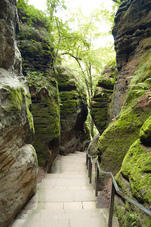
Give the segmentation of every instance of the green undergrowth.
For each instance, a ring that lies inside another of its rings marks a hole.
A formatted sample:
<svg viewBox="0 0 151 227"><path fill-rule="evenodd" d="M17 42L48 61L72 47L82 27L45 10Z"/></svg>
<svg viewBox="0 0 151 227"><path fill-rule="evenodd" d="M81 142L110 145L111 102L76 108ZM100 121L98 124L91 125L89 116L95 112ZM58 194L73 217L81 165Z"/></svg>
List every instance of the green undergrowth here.
<svg viewBox="0 0 151 227"><path fill-rule="evenodd" d="M58 95L58 85L55 79L48 75L45 76L44 73L36 72L28 72L26 77L29 87L30 87L34 86L35 88L37 93L39 93L42 89L46 89L48 93L48 94L51 98L52 95L53 97L57 95Z"/></svg>
<svg viewBox="0 0 151 227"><path fill-rule="evenodd" d="M48 29L49 27L49 23L50 25L49 19L45 12L42 11L37 9L33 6L32 5L28 5L28 1L24 0L18 0L17 3L18 13L20 18L22 22L26 23L31 26L36 25L40 26L45 27Z"/></svg>
<svg viewBox="0 0 151 227"><path fill-rule="evenodd" d="M68 114L72 114L77 112L77 108L80 102L80 101L77 91L73 90L74 91L66 91L60 92L61 107L60 105L61 115L63 116L67 116Z"/></svg>
<svg viewBox="0 0 151 227"><path fill-rule="evenodd" d="M23 40L27 39L32 41L34 42L35 40L41 42L41 41L46 42L50 41L49 40L49 35L48 31L44 28L39 28L41 29L31 26L30 26L26 24L21 24L20 26L20 30L17 37L18 37L19 40Z"/></svg>

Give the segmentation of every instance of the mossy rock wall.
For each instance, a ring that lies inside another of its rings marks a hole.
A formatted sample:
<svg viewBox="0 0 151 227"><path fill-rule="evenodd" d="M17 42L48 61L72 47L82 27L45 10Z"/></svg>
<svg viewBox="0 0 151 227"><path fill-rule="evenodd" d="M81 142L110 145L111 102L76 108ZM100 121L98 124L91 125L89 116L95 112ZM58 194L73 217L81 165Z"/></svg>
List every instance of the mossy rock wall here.
<svg viewBox="0 0 151 227"><path fill-rule="evenodd" d="M24 8L19 8L20 24L20 30L17 36L18 40L18 44L22 55L23 61L23 71L28 83L30 90L32 100L31 111L33 115L35 130L35 134L33 140L33 144L36 149L38 160L39 166L44 167L46 171L50 171L51 166L59 151L60 133L60 110L59 101L58 86L56 81L52 72L53 64L53 49L50 44L49 29L47 25L47 18L45 15L42 22L40 18L44 14L36 9L33 11L37 13L35 17L33 17L27 13L26 8L28 5Z"/></svg>
<svg viewBox="0 0 151 227"><path fill-rule="evenodd" d="M107 66L105 68L97 84L97 85L94 97L92 98L91 107L91 115L95 124L95 125L100 133L101 134L105 129L109 123L110 121L110 111L111 107L112 97L114 86L116 79L117 70L116 69L115 62L111 63Z"/></svg>
<svg viewBox="0 0 151 227"><path fill-rule="evenodd" d="M57 83L52 84L50 81L46 79L47 83L46 82L45 87L41 87L37 85L36 87L30 84L30 93L31 91L32 102L31 111L33 115L35 128L34 142L33 144L36 149L38 157L39 165L43 167L48 171L49 171L53 161L57 155L59 151L60 127L60 112L59 103L58 90ZM37 79L38 81L38 76ZM36 86L36 81L35 84ZM53 94L52 92L53 89Z"/></svg>
<svg viewBox="0 0 151 227"><path fill-rule="evenodd" d="M151 73L150 67L151 53L151 48L150 44L151 40L151 25L150 21L151 9L151 0L139 1L122 1L121 5L115 17L115 26L113 30L113 34L115 39L115 46L117 57L117 64L118 70L117 79L114 87L112 104L111 109L111 117L113 120L100 137L98 144L98 153L101 157L101 167L105 170L111 171L116 174L116 179L122 191L150 209L151 186L150 175L150 117L151 109L150 96L151 94L150 89L151 85L150 81ZM151 226L150 218L131 205L117 197L116 200L116 210L122 227L133 226Z"/></svg>
<svg viewBox="0 0 151 227"><path fill-rule="evenodd" d="M140 98L136 104L132 107L126 110L121 114L117 120L111 123L101 136L98 143L98 154L101 155L101 167L106 170L111 171L115 174L120 169L123 159L132 143L137 139L139 135L139 131L144 122L150 115L151 108L151 104L146 102L146 106L142 106L143 101L145 103L149 96L145 95L144 96Z"/></svg>
<svg viewBox="0 0 151 227"><path fill-rule="evenodd" d="M20 22L21 20L19 32L17 36L19 49L20 49L23 60L23 72L25 76L28 72L40 72L44 73L49 72L49 70L53 65L53 49L50 44L49 37L49 33L48 28L47 28L42 24L40 24L40 21L36 23L36 22L31 24L27 22L29 21L24 20L25 17L28 17L28 15L24 15L21 13L20 15L20 10L19 8Z"/></svg>
<svg viewBox="0 0 151 227"><path fill-rule="evenodd" d="M77 86L70 71L66 68L62 67L58 67L58 73L56 77L58 83L60 99L60 108L61 130L61 141L60 152L61 154L65 154L79 150L83 151L87 140L88 143L89 136L88 132L85 126L85 122L88 114L87 105L83 100L83 99L79 94L77 90Z"/></svg>
<svg viewBox="0 0 151 227"><path fill-rule="evenodd" d="M151 147L149 146L146 147L145 145L141 143L139 136L138 139L132 144L123 161L122 166L116 177L117 182L119 185L122 191L128 195L129 197L134 198L140 203L142 203L146 208L150 209L151 199ZM137 208L127 203L128 204L122 204L117 198L116 203L116 210L121 226L132 226L132 223L135 223L137 227L138 226L144 226L148 227L151 225L151 221L150 217L143 212L141 211ZM148 122L148 118L147 120L142 127L144 131L145 124L149 125Z"/></svg>

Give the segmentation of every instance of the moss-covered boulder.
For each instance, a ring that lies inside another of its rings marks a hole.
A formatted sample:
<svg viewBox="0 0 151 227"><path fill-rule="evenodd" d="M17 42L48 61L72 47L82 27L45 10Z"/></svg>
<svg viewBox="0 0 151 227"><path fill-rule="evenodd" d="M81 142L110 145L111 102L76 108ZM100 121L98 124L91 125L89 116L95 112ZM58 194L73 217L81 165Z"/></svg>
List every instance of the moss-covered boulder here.
<svg viewBox="0 0 151 227"><path fill-rule="evenodd" d="M97 85L94 97L92 98L91 107L91 115L95 124L95 125L101 134L104 131L108 124L110 120L110 112L112 97L114 85L115 83L117 70L116 69L115 62L111 63L106 67L101 76L97 84Z"/></svg>
<svg viewBox="0 0 151 227"><path fill-rule="evenodd" d="M117 175L116 178L119 185L122 191L126 193L129 196L136 199L139 202L143 204L146 208L150 209L151 199L151 147L146 147L142 144L141 143L140 139L137 139L131 146L124 159L120 171ZM151 225L151 221L149 216L145 215L145 214L135 207L131 206L128 203L126 206L128 211L131 215L131 217L133 213L133 219L134 224L136 222L137 226L145 226L149 227ZM126 213L128 212L124 209L123 208L123 204L118 201L116 205L117 207L117 213L119 217L119 220L122 226L127 226L130 218Z"/></svg>
<svg viewBox="0 0 151 227"><path fill-rule="evenodd" d="M150 146L151 144L151 115L145 122L142 127L140 131L140 138L143 144L148 145L146 146Z"/></svg>
<svg viewBox="0 0 151 227"><path fill-rule="evenodd" d="M100 135L101 134L98 134L94 136L89 145L87 149L88 154L89 154L94 157L98 156L97 155L97 146Z"/></svg>
<svg viewBox="0 0 151 227"><path fill-rule="evenodd" d="M88 143L89 136L88 132L85 126L85 123L88 113L86 101L85 103L83 97L82 98L78 92L77 87L77 86L70 71L66 68L62 67L58 67L58 73L56 76L58 83L60 99L60 108L61 130L61 142L60 151L62 154L66 154L78 150L84 150L84 147L87 140Z"/></svg>
<svg viewBox="0 0 151 227"><path fill-rule="evenodd" d="M142 107L142 103L143 103L147 102L145 100L149 97L149 93L148 96L145 95L139 99L137 103L132 107L123 112L116 121L111 123L101 136L98 143L98 152L101 156L102 161L101 162L101 166L105 169L114 173L118 173L117 172L120 168L124 157L129 148L133 142L137 139L139 135L139 131L144 122L150 115L151 107L151 103L146 103L147 104Z"/></svg>

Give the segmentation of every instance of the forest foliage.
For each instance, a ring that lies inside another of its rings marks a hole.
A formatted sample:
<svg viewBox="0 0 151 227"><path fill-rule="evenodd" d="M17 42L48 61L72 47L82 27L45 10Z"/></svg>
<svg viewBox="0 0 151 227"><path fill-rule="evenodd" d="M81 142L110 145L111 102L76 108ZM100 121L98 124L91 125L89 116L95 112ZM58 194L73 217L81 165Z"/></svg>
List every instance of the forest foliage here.
<svg viewBox="0 0 151 227"><path fill-rule="evenodd" d="M60 17L58 12L65 10L66 8L64 0L47 0L47 12L44 12L35 8L34 6L28 4L28 0L18 0L17 5L20 15L21 13L22 22L26 23L30 26L35 25L45 27L49 33L49 40L54 51L54 70L61 60L63 65L69 66L76 75L80 81L83 88L87 90L87 94L91 97L93 95L94 87L99 76L104 66L109 62L115 59L115 55L113 45L113 43L109 42L104 46L99 45L99 41L101 45L101 39L105 39L110 35L111 31L101 31L100 26L103 20L106 26L112 27L113 23L113 20L116 9L116 4L113 4L113 9L111 12L105 8L97 9L88 17L84 16L80 10L75 10L71 15L66 21L61 17Z"/></svg>
<svg viewBox="0 0 151 227"><path fill-rule="evenodd" d="M106 42L111 35L111 29L113 25L113 20L118 4L119 3L114 3L111 10L102 7L99 9L97 9L88 16L83 15L79 8L70 14L66 20L61 16L66 9L65 0L47 0L47 12L44 12L35 8L34 6L28 4L28 0L18 0L17 5L22 23L28 24L28 26L41 27L46 29L46 35L47 39L52 47L53 51L53 72L57 74L57 68L59 64L61 64L66 67L70 68L81 93L85 93L87 96L88 106L90 107L91 100L94 94L96 84L105 65L115 61L115 54L113 46L113 42L110 41ZM104 29L104 27L108 27L109 29ZM103 39L103 44L101 44Z"/></svg>

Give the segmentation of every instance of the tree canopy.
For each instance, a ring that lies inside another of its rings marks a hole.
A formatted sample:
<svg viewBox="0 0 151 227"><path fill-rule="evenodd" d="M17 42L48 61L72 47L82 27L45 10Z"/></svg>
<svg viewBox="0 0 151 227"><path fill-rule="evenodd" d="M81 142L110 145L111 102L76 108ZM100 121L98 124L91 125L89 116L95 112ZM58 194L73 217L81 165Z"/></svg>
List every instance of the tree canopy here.
<svg viewBox="0 0 151 227"><path fill-rule="evenodd" d="M65 1L63 0L47 0L47 11L46 13L34 8L33 6L28 4L28 0L18 0L17 4L20 14L22 14L22 19L23 23L26 22L30 26L36 25L45 27L47 31L49 38L48 38L53 50L53 69L54 73L57 73L58 64L69 67L73 74L75 79L78 83L80 92L84 92L86 94L88 102L88 106L90 107L91 100L94 93L96 83L99 78L104 67L107 63L115 60L115 54L113 46L113 41L111 41L111 28L113 25L113 20L116 10L118 3L113 4L112 10L107 9L102 6L101 9L97 9L92 12L90 16L84 16L79 9L74 10L66 20L61 16L61 11L66 10Z"/></svg>

